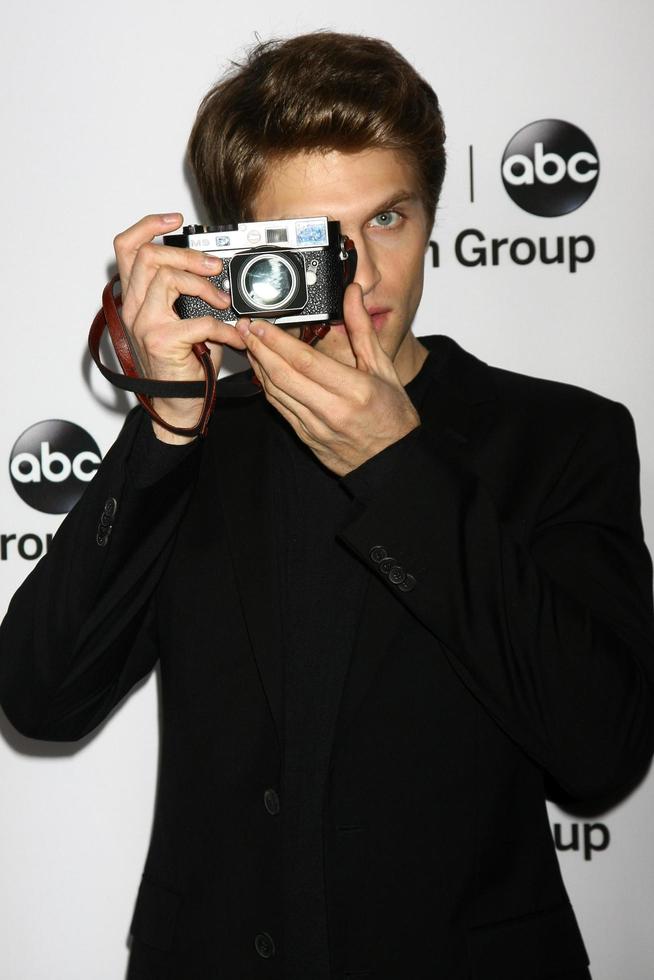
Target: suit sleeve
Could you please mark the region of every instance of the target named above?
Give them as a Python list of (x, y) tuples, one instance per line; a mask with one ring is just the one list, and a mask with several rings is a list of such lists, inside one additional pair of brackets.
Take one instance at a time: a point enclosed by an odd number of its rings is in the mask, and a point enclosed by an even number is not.
[(164, 461), (162, 450), (151, 444), (151, 425), (146, 415), (138, 405), (128, 416), (121, 431), (80, 500), (62, 522), (49, 549), (15, 593), (0, 629), (0, 704), (17, 731), (38, 739), (65, 740), (79, 739), (98, 725), (121, 699), (157, 662), (154, 591), (170, 553), (176, 530), (191, 493), (197, 469), (198, 450), (172, 446)]
[(361, 502), (360, 513), (338, 536), (385, 581), (401, 602), (437, 638), (456, 673), (499, 725), (574, 798), (593, 798), (618, 790), (644, 771), (654, 750), (654, 630), (652, 604), (652, 563), (644, 541), (640, 512), (639, 461), (633, 421), (625, 406), (604, 398), (576, 445), (551, 492), (547, 494), (531, 527), (505, 523), (487, 486), (454, 447), (421, 425), (403, 447), (401, 462), (404, 507), (398, 504), (395, 479)]

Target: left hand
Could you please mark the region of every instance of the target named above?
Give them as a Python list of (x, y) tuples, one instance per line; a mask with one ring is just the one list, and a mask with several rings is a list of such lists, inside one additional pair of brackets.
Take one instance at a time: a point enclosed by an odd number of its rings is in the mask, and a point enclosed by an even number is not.
[(327, 468), (339, 476), (345, 475), (421, 424), (420, 417), (399, 379), (393, 363), (381, 346), (370, 316), (365, 309), (360, 284), (354, 283), (347, 287), (344, 298), (343, 317), (356, 361), (356, 367), (345, 365), (292, 336), (282, 328), (263, 320), (239, 320), (236, 327), (247, 346), (248, 358), (268, 400), (290, 424), (298, 436)]

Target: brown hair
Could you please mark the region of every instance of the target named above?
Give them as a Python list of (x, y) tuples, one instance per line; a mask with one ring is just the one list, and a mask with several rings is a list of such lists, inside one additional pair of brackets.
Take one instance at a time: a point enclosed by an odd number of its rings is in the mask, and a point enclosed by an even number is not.
[(388, 42), (375, 38), (321, 30), (291, 38), (260, 41), (248, 51), (245, 63), (230, 62), (234, 68), (206, 94), (199, 107), (188, 143), (188, 160), (211, 221), (221, 223), (252, 220), (251, 208), (271, 161), (301, 151), (359, 151), (370, 148), (389, 148), (403, 153), (414, 171), (431, 232), (445, 170), (445, 129), (435, 91)]

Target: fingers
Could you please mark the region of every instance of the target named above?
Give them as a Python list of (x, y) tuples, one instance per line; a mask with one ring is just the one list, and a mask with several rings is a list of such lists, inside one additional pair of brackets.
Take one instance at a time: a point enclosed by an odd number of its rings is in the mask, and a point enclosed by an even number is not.
[(121, 284), (124, 315), (128, 323), (140, 307), (150, 283), (159, 268), (169, 266), (191, 272), (202, 277), (215, 276), (223, 269), (222, 259), (197, 250), (166, 245), (156, 245), (151, 241), (155, 236), (171, 232), (180, 226), (183, 219), (182, 213), (175, 212), (168, 214), (147, 215), (114, 238), (114, 247)]
[(163, 332), (171, 335), (184, 351), (188, 350), (193, 344), (206, 342), (210, 345), (215, 344), (225, 344), (240, 350), (245, 350), (246, 346), (233, 325), (218, 320), (210, 315), (205, 317), (191, 318), (177, 321), (177, 323), (168, 325)]
[[(249, 349), (268, 371), (275, 370), (283, 386), (300, 382), (304, 379), (308, 379), (330, 392), (342, 393), (345, 387), (356, 383), (356, 369), (345, 365), (315, 348), (293, 336), (286, 330), (262, 319), (253, 319), (245, 338)], [(237, 323), (237, 329), (245, 322), (241, 318)]]
[[(284, 336), (285, 332), (267, 321), (254, 320), (251, 325), (252, 332), (245, 330), (243, 325), (248, 322), (241, 319), (237, 323), (237, 330), (247, 345), (253, 367), (258, 368), (265, 377), (266, 390), (299, 417), (306, 415), (306, 407), (315, 414), (327, 419), (335, 407), (333, 395), (325, 386), (310, 379), (308, 375), (309, 367), (314, 361), (314, 355), (331, 362), (332, 360), (308, 347), (305, 343), (294, 338)], [(274, 335), (274, 344), (281, 346), (279, 351), (269, 346), (269, 338)], [(305, 374), (293, 366), (292, 357), (298, 365), (303, 364)]]
[(217, 310), (226, 309), (231, 303), (230, 295), (220, 290), (206, 278), (198, 276), (186, 271), (166, 266), (159, 266), (150, 281), (134, 325), (134, 331), (137, 335), (140, 328), (147, 325), (152, 321), (157, 322), (162, 319), (178, 318), (173, 309), (174, 302), (183, 294), (195, 296), (205, 301), (208, 305)]
[[(320, 391), (360, 403), (368, 397), (369, 385), (362, 375), (366, 373), (397, 383), (396, 376), (392, 363), (380, 346), (369, 317), (363, 306), (360, 290), (357, 286), (360, 311), (355, 308), (356, 294), (347, 315), (359, 320), (352, 328), (352, 332), (358, 334), (352, 348), (357, 350), (357, 367), (351, 367), (293, 337), (285, 330), (271, 323), (257, 319), (252, 320), (249, 334), (244, 334), (249, 349), (265, 369), (277, 388), (283, 389), (287, 394), (306, 403), (317, 411), (324, 407), (319, 400)], [(239, 320), (237, 326), (242, 325), (244, 320)]]
[[(131, 324), (127, 316), (122, 317), (132, 335), (144, 362), (153, 377), (168, 377), (182, 362), (191, 367), (195, 364), (189, 344), (207, 340), (225, 341), (242, 349), (237, 332), (233, 328), (210, 316), (201, 318), (181, 319), (174, 308), (175, 301), (183, 293), (197, 296), (214, 309), (225, 309), (230, 303), (230, 298), (207, 279), (164, 265), (158, 269), (151, 280), (144, 299)], [(228, 327), (230, 332), (207, 328), (210, 323)], [(217, 350), (213, 361), (219, 371), (220, 358)], [(202, 327), (195, 326), (189, 330), (186, 324), (191, 323), (197, 324), (198, 320), (202, 321)], [(204, 336), (198, 336), (198, 329), (203, 331)], [(190, 343), (185, 339), (193, 333)]]
[(389, 359), (381, 347), (377, 333), (372, 325), (372, 319), (365, 308), (361, 286), (357, 283), (352, 283), (345, 289), (343, 304), (343, 317), (345, 325), (356, 360), (357, 369), (387, 378)]
[(160, 380), (200, 380), (203, 375), (201, 366), (192, 349), (194, 344), (207, 342), (217, 374), (220, 369), (224, 344), (243, 351), (245, 346), (234, 327), (211, 316), (165, 322), (154, 322), (141, 330), (137, 344), (139, 351), (143, 352), (143, 359), (148, 377)]
[(199, 366), (191, 348), (192, 344), (205, 341), (210, 342), (212, 358), (218, 372), (222, 356), (221, 345), (225, 343), (242, 350), (245, 346), (232, 326), (211, 317), (196, 318), (191, 322), (180, 319), (174, 307), (175, 302), (181, 294), (196, 296), (216, 310), (225, 309), (230, 306), (231, 298), (229, 294), (218, 289), (207, 277), (219, 275), (223, 267), (222, 259), (193, 249), (156, 244), (151, 240), (157, 235), (175, 230), (183, 220), (182, 213), (147, 215), (114, 238), (114, 245), (122, 286), (122, 319), (134, 340), (136, 348), (151, 378), (192, 378)]
[(357, 386), (357, 369), (342, 364), (311, 347), (270, 322), (254, 319), (250, 327), (250, 332), (243, 332), (243, 320), (239, 320), (237, 324), (249, 350), (265, 371), (278, 398), (282, 399), (281, 393), (310, 407), (316, 413), (328, 418), (328, 413), (335, 408), (333, 395), (344, 394), (345, 386), (350, 391)]
[(125, 295), (131, 276), (131, 271), (137, 252), (142, 245), (150, 241), (156, 236), (167, 232), (171, 232), (180, 226), (183, 220), (182, 214), (178, 212), (164, 214), (156, 214), (146, 215), (133, 225), (115, 236), (113, 244), (116, 257), (123, 295)]
[[(145, 243), (138, 250), (131, 269), (131, 276), (127, 292), (123, 297), (124, 318), (128, 323), (131, 312), (141, 306), (154, 279), (163, 270), (177, 270), (181, 273), (191, 273), (191, 278), (184, 277), (184, 282), (188, 285), (180, 291), (193, 295), (205, 297), (203, 284), (209, 276), (216, 276), (222, 269), (223, 264), (221, 259), (193, 249)], [(209, 305), (223, 308), (229, 304), (228, 294), (222, 294), (228, 298), (228, 303), (217, 304), (215, 295)]]
[(261, 362), (248, 351), (248, 359), (255, 373), (261, 384), (267, 399), (292, 426), (299, 433), (303, 433), (302, 438), (314, 438), (329, 431), (329, 420), (333, 418), (333, 406), (327, 403), (325, 409), (326, 413), (321, 419), (321, 412), (313, 407), (305, 392), (303, 399), (298, 400), (276, 384), (273, 378), (263, 366)]

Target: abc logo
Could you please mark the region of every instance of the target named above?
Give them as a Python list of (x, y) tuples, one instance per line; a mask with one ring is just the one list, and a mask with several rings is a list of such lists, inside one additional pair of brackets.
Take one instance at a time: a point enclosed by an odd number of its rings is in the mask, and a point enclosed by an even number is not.
[(60, 514), (70, 511), (81, 495), (87, 483), (92, 479), (101, 460), (99, 448), (89, 434), (79, 426), (71, 422), (62, 420), (45, 420), (32, 425), (16, 441), (10, 454), (10, 476), (15, 490), (26, 504), (45, 513)]
[(507, 193), (518, 206), (532, 214), (548, 217), (564, 215), (577, 209), (590, 197), (597, 183), (599, 171), (599, 159), (594, 144), (580, 128), (561, 120), (547, 119), (533, 122), (519, 130), (507, 144), (502, 160), (502, 178)]

